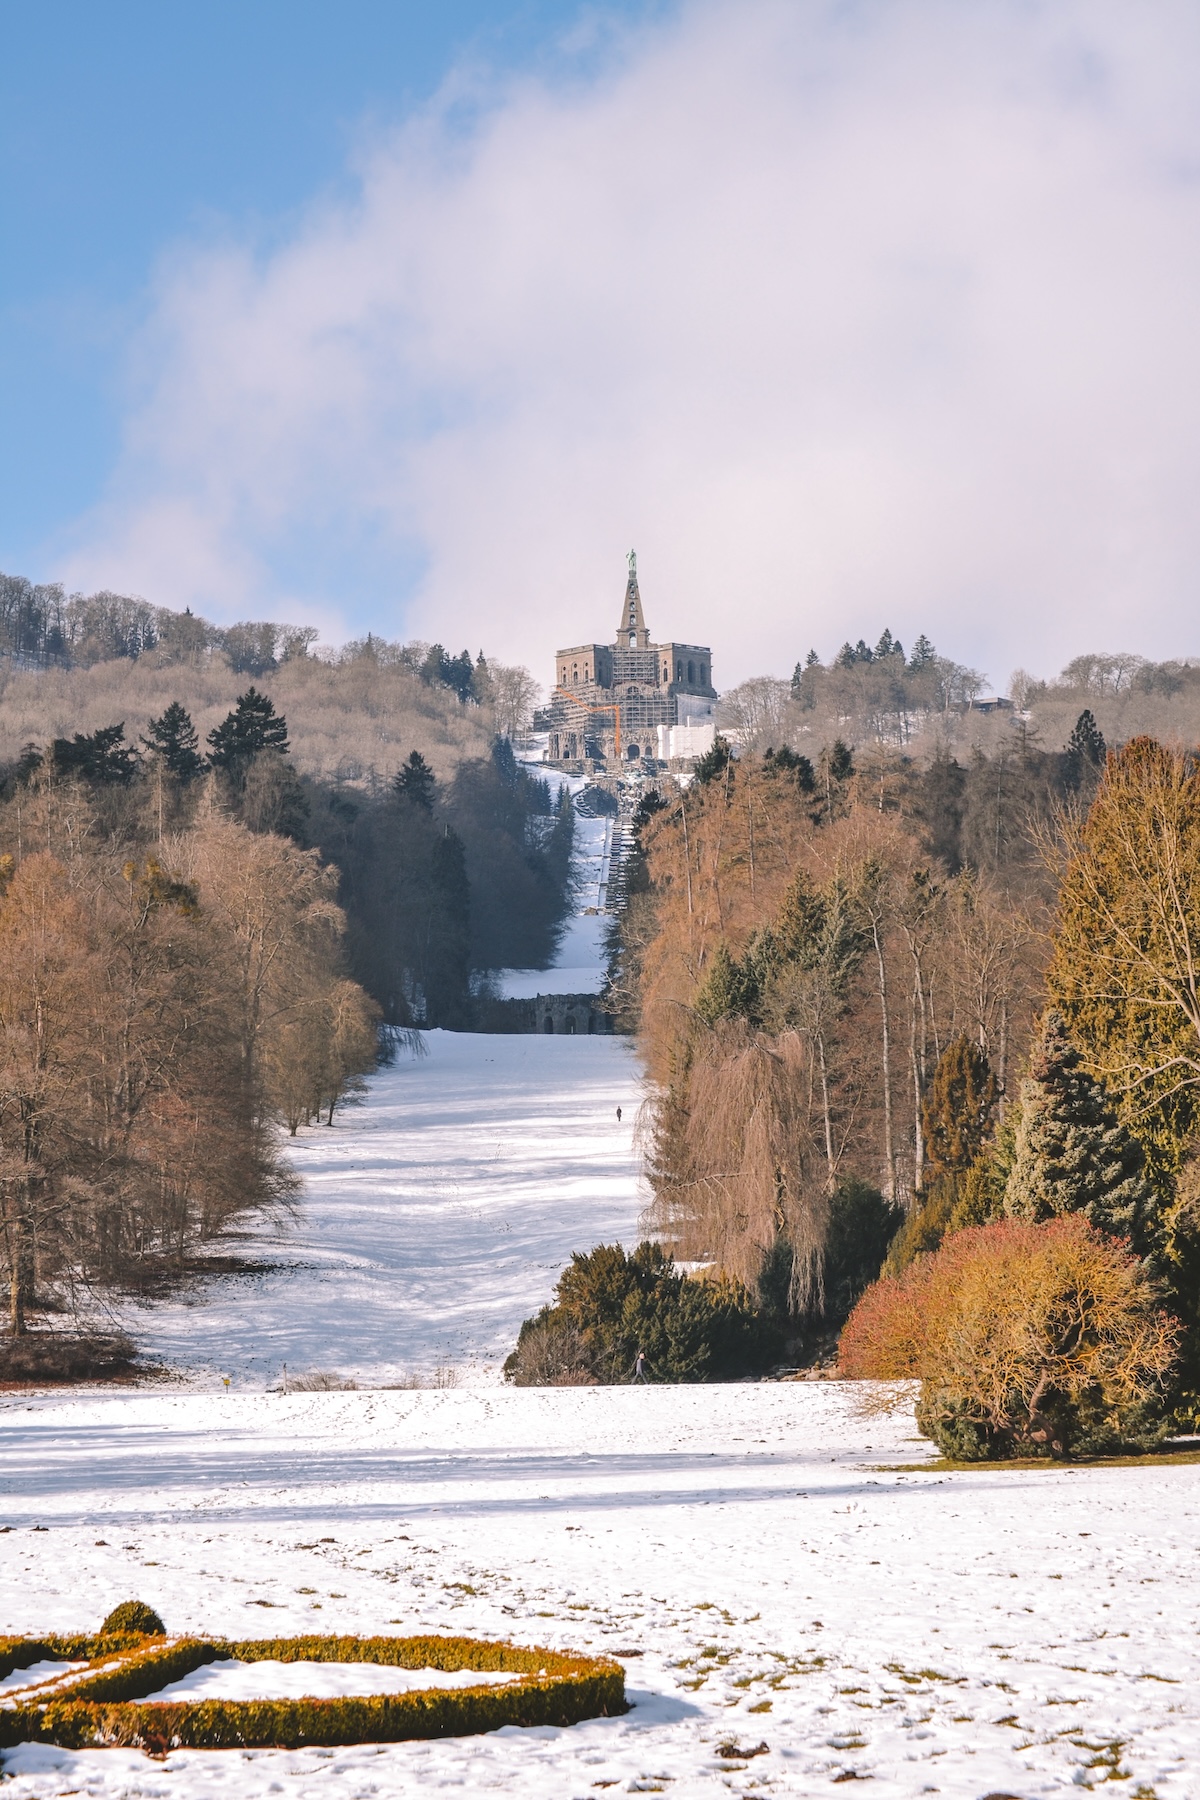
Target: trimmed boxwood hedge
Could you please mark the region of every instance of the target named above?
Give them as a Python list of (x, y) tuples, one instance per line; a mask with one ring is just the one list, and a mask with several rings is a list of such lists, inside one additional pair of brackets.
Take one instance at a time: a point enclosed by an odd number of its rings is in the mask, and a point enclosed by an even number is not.
[[(95, 1673), (80, 1671), (66, 1693), (0, 1705), (0, 1747), (27, 1741), (52, 1742), (68, 1748), (134, 1746), (160, 1753), (172, 1748), (329, 1746), (480, 1733), (506, 1726), (561, 1725), (625, 1712), (624, 1670), (615, 1660), (518, 1646), (507, 1642), (447, 1637), (308, 1637), (243, 1640), (114, 1636), (51, 1636), (41, 1639), (0, 1639), (0, 1675), (47, 1660), (93, 1661)], [(261, 1660), (368, 1663), (418, 1669), (504, 1671), (522, 1677), (513, 1683), (454, 1689), (423, 1689), (396, 1695), (260, 1700), (153, 1701), (146, 1697), (208, 1662), (231, 1658), (245, 1662)]]

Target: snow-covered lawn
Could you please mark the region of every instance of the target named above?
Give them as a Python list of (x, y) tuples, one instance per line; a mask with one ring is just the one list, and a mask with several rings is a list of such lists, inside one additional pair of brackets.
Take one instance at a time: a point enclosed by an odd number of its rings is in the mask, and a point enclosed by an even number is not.
[(523, 1317), (550, 1298), (555, 1280), (573, 1251), (616, 1239), (632, 1245), (644, 1196), (639, 1187), (632, 1129), (642, 1093), (640, 1071), (627, 1039), (490, 1035), (431, 1031), (423, 1059), (407, 1057), (371, 1078), (367, 1101), (290, 1140), (289, 1153), (305, 1185), (295, 1224), (283, 1234), (259, 1229), (231, 1247), (248, 1260), (276, 1265), (268, 1272), (206, 1281), (187, 1299), (121, 1309), (121, 1319), (146, 1353), (211, 1388), (229, 1373), (236, 1388), (263, 1387), (316, 1367), (378, 1385), (447, 1364), (462, 1380), (496, 1380)]
[(315, 1630), (475, 1632), (564, 1647), (601, 1647), (626, 1657), (631, 1713), (574, 1727), (338, 1751), (175, 1752), (159, 1763), (132, 1752), (23, 1747), (5, 1756), (11, 1796), (310, 1796), (324, 1800), (437, 1792), (566, 1800), (604, 1793), (831, 1795), (853, 1776), (878, 1800), (929, 1793), (958, 1797), (1058, 1795), (1117, 1779), (1116, 1793), (1191, 1800), (1200, 1790), (1200, 1583), (1195, 1558), (1200, 1499), (1193, 1467), (950, 1473), (880, 1467), (926, 1459), (909, 1418), (860, 1420), (849, 1385), (799, 1383), (699, 1388), (277, 1394), (175, 1392), (2, 1398), (0, 1583), (7, 1630), (94, 1626), (119, 1599), (143, 1597), (176, 1629), (263, 1636)]

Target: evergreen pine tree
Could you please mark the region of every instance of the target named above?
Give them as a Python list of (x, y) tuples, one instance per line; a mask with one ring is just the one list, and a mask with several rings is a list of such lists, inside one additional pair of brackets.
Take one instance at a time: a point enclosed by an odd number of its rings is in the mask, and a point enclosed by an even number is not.
[(13, 773), (15, 781), (23, 785), (28, 785), (45, 763), (45, 754), (33, 741), (25, 743), (14, 766)]
[(432, 810), (435, 788), (435, 777), (421, 753), (414, 749), (393, 780), (393, 790), (399, 798), (428, 811)]
[(237, 778), (244, 777), (247, 765), (254, 756), (269, 749), (285, 756), (289, 748), (286, 720), (282, 715), (276, 715), (272, 701), (252, 686), (237, 700), (235, 707), (220, 725), (208, 734), (210, 749), (209, 762), (213, 767)]
[(842, 796), (842, 790), (855, 772), (852, 751), (839, 737), (831, 746), (827, 746), (821, 751), (820, 766), (827, 815), (831, 820), (835, 815), (835, 809)]
[(99, 785), (126, 785), (132, 780), (137, 764), (137, 749), (125, 740), (123, 721), (88, 735), (76, 733), (71, 739), (55, 738), (51, 744), (51, 757), (56, 773), (67, 777), (74, 776)]
[(723, 1019), (733, 1017), (742, 1012), (746, 985), (742, 970), (732, 957), (725, 941), (721, 939), (712, 954), (705, 979), (696, 996), (695, 1011), (709, 1026), (714, 1026)]
[(1079, 716), (1066, 746), (1068, 753), (1076, 753), (1084, 760), (1097, 767), (1103, 764), (1107, 750), (1106, 741), (1090, 709), (1084, 709)]
[(782, 773), (793, 775), (799, 791), (805, 795), (815, 792), (815, 776), (811, 761), (785, 744), (778, 750), (769, 747), (763, 756), (764, 773), (775, 775)]
[(491, 752), (492, 762), (501, 780), (510, 791), (515, 791), (520, 784), (521, 772), (517, 764), (511, 743), (507, 737), (500, 735), (492, 741)]
[(165, 769), (183, 783), (189, 782), (201, 772), (204, 762), (198, 751), (198, 734), (190, 716), (178, 700), (170, 703), (164, 714), (150, 722), (148, 733), (141, 741), (148, 752), (160, 758)]
[(1104, 1085), (1086, 1072), (1060, 1014), (1052, 1008), (1045, 1013), (1027, 1078), (1022, 1085), (1014, 1159), (1005, 1192), (1005, 1211), (1011, 1216), (1036, 1222), (1079, 1211), (1099, 1230), (1130, 1239), (1140, 1255), (1152, 1248), (1155, 1200), (1143, 1174), (1143, 1150), (1120, 1120)]
[(485, 704), (494, 699), (494, 685), (489, 667), (481, 648), (478, 654), (471, 680), (471, 697), (479, 704)]
[(829, 779), (835, 782), (847, 781), (854, 773), (853, 755), (850, 749), (840, 738), (835, 740), (832, 746), (824, 753)]
[(728, 768), (732, 760), (732, 747), (724, 737), (717, 733), (712, 747), (699, 758), (695, 766), (695, 781), (701, 785), (707, 785), (722, 776)]
[(985, 1054), (964, 1034), (952, 1041), (939, 1059), (930, 1087), (922, 1102), (922, 1130), (925, 1153), (920, 1206), (911, 1214), (893, 1240), (887, 1258), (887, 1273), (896, 1275), (918, 1256), (935, 1251), (948, 1233), (969, 1224), (986, 1222), (995, 1203), (988, 1159), (982, 1155), (999, 1089)]
[(1107, 752), (1106, 741), (1090, 709), (1085, 709), (1079, 716), (1064, 748), (1067, 782), (1073, 788), (1078, 787), (1086, 775), (1103, 769)]
[(990, 1128), (991, 1114), (998, 1095), (997, 1083), (984, 1052), (964, 1034), (952, 1041), (939, 1059), (930, 1087), (922, 1102), (922, 1125), (928, 1177), (961, 1176), (978, 1157)]

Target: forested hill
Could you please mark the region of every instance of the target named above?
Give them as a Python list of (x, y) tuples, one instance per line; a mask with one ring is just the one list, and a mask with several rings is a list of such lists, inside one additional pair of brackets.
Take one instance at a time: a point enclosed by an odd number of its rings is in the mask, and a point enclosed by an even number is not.
[(486, 756), (493, 735), (517, 733), (527, 725), (538, 689), (528, 671), (465, 650), (452, 656), (439, 644), (389, 642), (373, 635), (314, 655), (315, 631), (262, 620), (220, 628), (200, 618), (111, 593), (66, 597), (58, 586), (35, 586), (23, 578), (0, 575), (0, 760), (15, 761), (25, 744), (96, 731), (120, 720), (134, 743), (174, 700), (184, 703), (203, 741), (250, 683), (265, 684), (288, 721), (291, 760), (298, 771), (374, 790), (386, 785), (411, 749), (418, 749), (440, 778), (450, 777), (462, 758)]
[(538, 688), (526, 669), (424, 643), (392, 643), (373, 636), (313, 655), (313, 632), (264, 621), (224, 628), (117, 594), (75, 595), (0, 576), (0, 849), (21, 862), (33, 816), (46, 815), (47, 848), (72, 853), (79, 836), (115, 855), (154, 849), (164, 862), (208, 808), (259, 835), (287, 839), (334, 865), (345, 918), (345, 964), (391, 1024), (471, 1027), (475, 973), (504, 966), (546, 966), (568, 907), (573, 824), (570, 806), (518, 766), (508, 744), (527, 726)]
[(826, 663), (812, 649), (795, 666), (790, 680), (769, 676), (753, 677), (721, 695), (719, 722), (743, 748), (759, 752), (784, 744), (810, 754), (837, 739), (859, 754), (900, 751), (921, 765), (941, 756), (1000, 758), (1063, 750), (1081, 713), (1087, 711), (1109, 746), (1146, 734), (1168, 741), (1200, 742), (1200, 659), (1192, 657), (1155, 662), (1134, 653), (1087, 653), (1076, 656), (1052, 679), (1040, 679), (1019, 668), (998, 688), (983, 673), (942, 655), (922, 633), (908, 650), (886, 629), (875, 645), (848, 642)]

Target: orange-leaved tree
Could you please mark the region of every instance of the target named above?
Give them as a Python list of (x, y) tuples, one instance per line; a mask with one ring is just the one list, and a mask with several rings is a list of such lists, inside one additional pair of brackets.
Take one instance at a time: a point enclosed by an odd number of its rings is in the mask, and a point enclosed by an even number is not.
[(920, 1258), (900, 1276), (881, 1280), (863, 1296), (844, 1330), (839, 1354), (844, 1375), (887, 1383), (919, 1379), (918, 1426), (948, 1454), (967, 1460), (1147, 1445), (1165, 1432), (1167, 1387), (1178, 1356), (1179, 1324), (1161, 1309), (1140, 1263), (1076, 1213), (1037, 1226), (1009, 1220), (954, 1233), (934, 1256)]

